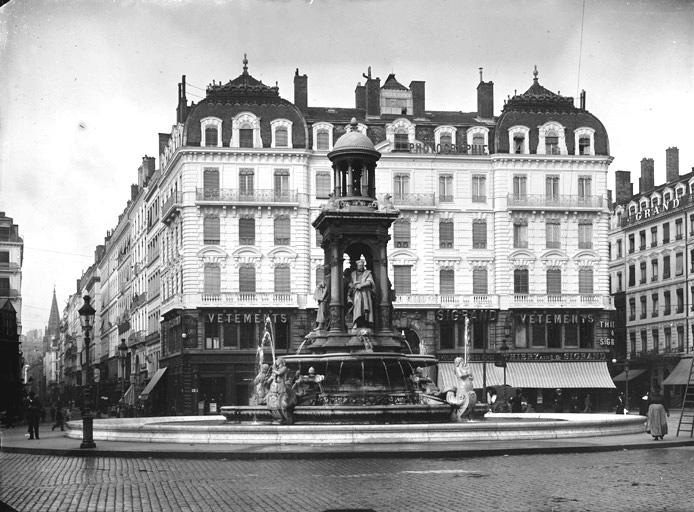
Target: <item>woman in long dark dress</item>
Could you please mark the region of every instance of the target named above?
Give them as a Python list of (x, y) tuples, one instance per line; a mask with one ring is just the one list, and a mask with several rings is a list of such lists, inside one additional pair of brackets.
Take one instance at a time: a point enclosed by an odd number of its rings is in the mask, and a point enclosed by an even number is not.
[(669, 417), (669, 412), (665, 404), (664, 396), (661, 394), (660, 389), (656, 387), (650, 397), (650, 404), (648, 408), (647, 421), (647, 427), (646, 431), (650, 433), (654, 440), (662, 440), (664, 435), (668, 433), (667, 417)]

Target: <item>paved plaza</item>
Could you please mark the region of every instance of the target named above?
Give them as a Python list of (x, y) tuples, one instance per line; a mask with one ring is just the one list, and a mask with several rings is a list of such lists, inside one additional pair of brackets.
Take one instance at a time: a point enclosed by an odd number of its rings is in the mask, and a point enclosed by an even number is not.
[(67, 439), (44, 424), (40, 442), (25, 440), (23, 426), (3, 431), (0, 458), (0, 501), (21, 512), (64, 511), (208, 511), (227, 510), (260, 511), (429, 511), (467, 510), (474, 511), (694, 511), (694, 491), (691, 485), (694, 443), (689, 436), (675, 437), (677, 414), (670, 417), (670, 432), (665, 441), (654, 441), (646, 434), (575, 439), (477, 443), (472, 446), (423, 446), (379, 445), (351, 449), (306, 447), (292, 450), (263, 446), (247, 447), (240, 451), (228, 446), (98, 442), (96, 451), (79, 450), (79, 440)]
[(19, 511), (212, 511), (221, 510), (294, 511), (362, 510), (387, 511), (445, 511), (450, 510), (505, 511), (685, 511), (694, 509), (694, 492), (691, 487), (691, 466), (694, 461), (694, 446), (599, 453), (500, 456), (467, 458), (373, 458), (290, 460), (217, 460), (164, 458), (94, 457), (70, 457), (13, 453), (1, 453), (2, 481), (1, 500)]

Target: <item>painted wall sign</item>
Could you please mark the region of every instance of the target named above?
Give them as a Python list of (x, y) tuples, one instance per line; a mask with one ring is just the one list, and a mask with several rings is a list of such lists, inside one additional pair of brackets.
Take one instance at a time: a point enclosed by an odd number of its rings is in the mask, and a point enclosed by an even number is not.
[(536, 324), (578, 324), (593, 323), (595, 320), (592, 314), (550, 313), (521, 313), (514, 316), (523, 323)]
[(270, 316), (273, 323), (287, 323), (288, 319), (288, 315), (284, 313), (218, 313), (207, 313), (205, 317), (206, 323), (232, 323), (236, 324), (245, 323), (252, 323), (259, 324), (264, 323), (266, 316)]

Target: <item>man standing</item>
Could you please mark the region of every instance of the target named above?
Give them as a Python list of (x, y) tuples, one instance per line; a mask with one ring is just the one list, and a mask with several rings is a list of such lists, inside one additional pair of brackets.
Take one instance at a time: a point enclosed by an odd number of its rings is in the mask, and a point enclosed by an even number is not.
[(40, 401), (32, 390), (29, 394), (27, 405), (27, 415), (29, 439), (39, 439), (39, 423), (42, 412), (42, 405)]

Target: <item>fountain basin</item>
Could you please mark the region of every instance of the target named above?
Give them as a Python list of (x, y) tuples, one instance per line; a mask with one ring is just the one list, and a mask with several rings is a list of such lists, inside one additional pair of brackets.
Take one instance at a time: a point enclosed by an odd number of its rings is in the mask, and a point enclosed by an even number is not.
[[(358, 425), (350, 424), (309, 424), (277, 425), (265, 422), (261, 423), (244, 422), (236, 424), (227, 422), (223, 415), (184, 417), (180, 416), (112, 419), (94, 419), (93, 434), (95, 441), (110, 441), (252, 445), (306, 445), (413, 444), (572, 438), (644, 433), (646, 420), (641, 416), (606, 414), (532, 413), (487, 413), (482, 421), (473, 421), (461, 423), (379, 424)], [(69, 421), (66, 436), (77, 440), (82, 438), (82, 421)]]

